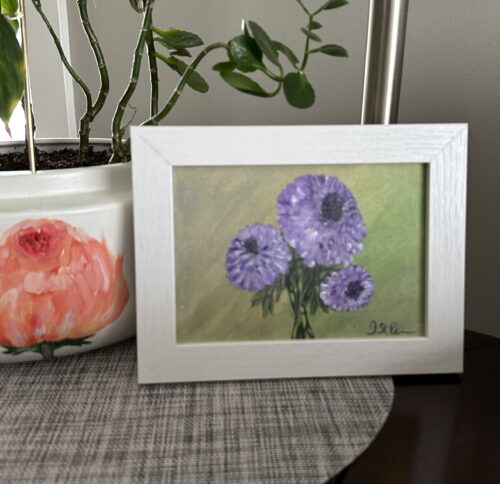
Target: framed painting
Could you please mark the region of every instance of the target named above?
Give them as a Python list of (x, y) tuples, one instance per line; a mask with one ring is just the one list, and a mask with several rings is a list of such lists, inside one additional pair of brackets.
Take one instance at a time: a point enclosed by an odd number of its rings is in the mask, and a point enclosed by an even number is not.
[(141, 383), (354, 375), (462, 372), (467, 134), (467, 125), (374, 125), (368, 126), (188, 127), (141, 127), (132, 129), (139, 377)]

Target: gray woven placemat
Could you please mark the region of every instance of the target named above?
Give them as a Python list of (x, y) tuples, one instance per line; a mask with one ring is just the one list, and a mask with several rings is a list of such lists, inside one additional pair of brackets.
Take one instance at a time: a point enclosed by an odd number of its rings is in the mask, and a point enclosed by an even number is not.
[(382, 426), (390, 410), (394, 393), (392, 379), (387, 377), (367, 378), (339, 378), (137, 386), (135, 340), (81, 355), (45, 362), (0, 366), (0, 483), (28, 482), (39, 483), (77, 482), (94, 483), (320, 483), (332, 477), (354, 459), (368, 446)]

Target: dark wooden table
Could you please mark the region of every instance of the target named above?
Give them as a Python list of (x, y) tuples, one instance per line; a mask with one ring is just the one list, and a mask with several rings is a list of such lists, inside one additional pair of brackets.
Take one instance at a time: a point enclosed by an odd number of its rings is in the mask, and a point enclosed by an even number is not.
[(500, 339), (467, 331), (465, 339), (465, 371), (461, 377), (453, 376), (401, 377), (395, 378), (396, 389), (393, 409), (383, 429), (368, 450), (357, 459), (344, 475), (330, 482), (349, 484), (500, 484)]

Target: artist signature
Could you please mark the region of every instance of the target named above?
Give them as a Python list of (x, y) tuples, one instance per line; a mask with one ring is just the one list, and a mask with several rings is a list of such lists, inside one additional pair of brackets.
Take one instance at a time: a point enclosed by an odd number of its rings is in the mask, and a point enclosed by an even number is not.
[(400, 323), (396, 322), (386, 323), (382, 322), (378, 322), (375, 320), (369, 321), (369, 330), (368, 335), (398, 335), (413, 334), (417, 331), (406, 331), (400, 328)]

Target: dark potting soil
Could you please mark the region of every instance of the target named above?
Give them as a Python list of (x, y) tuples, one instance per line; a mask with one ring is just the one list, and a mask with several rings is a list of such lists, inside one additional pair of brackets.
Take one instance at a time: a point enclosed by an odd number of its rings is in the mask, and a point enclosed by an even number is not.
[[(111, 152), (107, 150), (103, 151), (96, 151), (90, 147), (87, 159), (82, 162), (79, 161), (79, 153), (77, 149), (66, 148), (49, 152), (40, 149), (36, 149), (36, 160), (37, 170), (46, 170), (70, 168), (97, 166), (107, 164), (111, 156)], [(28, 158), (25, 152), (14, 152), (0, 153), (0, 171), (10, 171), (29, 170)]]

